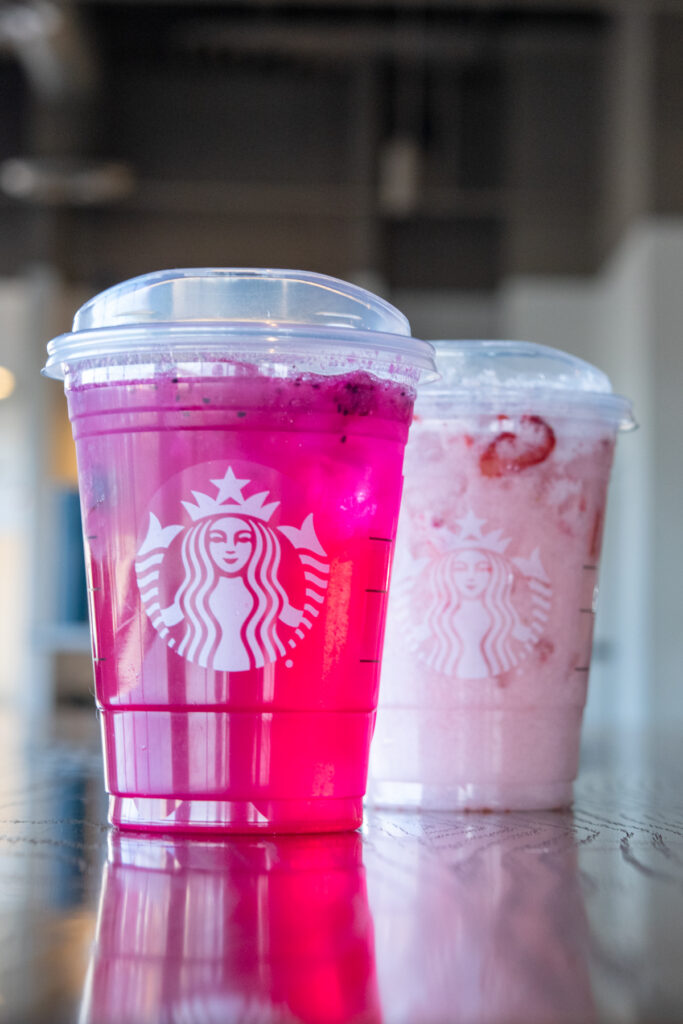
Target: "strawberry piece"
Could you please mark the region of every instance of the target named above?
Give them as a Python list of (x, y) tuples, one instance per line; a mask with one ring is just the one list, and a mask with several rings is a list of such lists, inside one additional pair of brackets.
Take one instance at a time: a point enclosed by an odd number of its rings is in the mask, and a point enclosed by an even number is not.
[(554, 449), (556, 441), (554, 432), (548, 423), (537, 415), (524, 415), (520, 417), (517, 432), (507, 431), (501, 433), (490, 443), (480, 457), (480, 469), (483, 475), (489, 477), (497, 477), (521, 471), (544, 461)]

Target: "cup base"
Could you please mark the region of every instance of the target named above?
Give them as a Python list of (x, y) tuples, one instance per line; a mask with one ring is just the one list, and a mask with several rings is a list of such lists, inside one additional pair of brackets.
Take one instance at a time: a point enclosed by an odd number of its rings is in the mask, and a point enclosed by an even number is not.
[(447, 708), (380, 707), (370, 761), (368, 787), (369, 801), (378, 805), (441, 810), (542, 810), (568, 807), (572, 801), (572, 784), (577, 775), (582, 707), (571, 705), (551, 705), (526, 708), (466, 706)]
[(368, 790), (367, 803), (375, 806), (401, 809), (447, 811), (518, 811), (561, 810), (570, 806), (573, 799), (573, 786), (571, 781), (561, 781), (545, 783), (517, 783), (513, 784), (483, 783), (439, 784), (427, 785), (413, 782), (391, 781), (372, 781)]
[(249, 801), (185, 799), (158, 797), (109, 796), (109, 820), (111, 824), (123, 830), (164, 832), (219, 833), (254, 833), (269, 834), (353, 831), (362, 824), (363, 801), (361, 797), (261, 801), (257, 803)]

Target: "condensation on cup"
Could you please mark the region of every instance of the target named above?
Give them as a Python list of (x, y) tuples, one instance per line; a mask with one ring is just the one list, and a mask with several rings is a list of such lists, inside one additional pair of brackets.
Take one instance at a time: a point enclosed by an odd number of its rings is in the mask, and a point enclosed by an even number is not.
[(617, 433), (635, 426), (629, 401), (612, 393), (610, 382), (600, 370), (566, 353), (528, 342), (435, 342), (441, 381), (421, 389), (406, 455), (405, 478), (385, 642), (378, 719), (370, 765), (369, 801), (382, 805), (446, 809), (494, 810), (555, 808), (570, 805), (578, 764), (580, 730), (587, 689), (608, 483)]
[(111, 822), (122, 828), (182, 831), (332, 831), (355, 828), (361, 823), (370, 740), (374, 724), (387, 589), (400, 496), (403, 456), (418, 382), (434, 374), (432, 346), (410, 337), (408, 320), (382, 299), (337, 279), (297, 271), (202, 269), (158, 272), (125, 282), (95, 297), (77, 312), (72, 332), (50, 342), (46, 374), (63, 379), (77, 452), (95, 674), (95, 693), (100, 715)]

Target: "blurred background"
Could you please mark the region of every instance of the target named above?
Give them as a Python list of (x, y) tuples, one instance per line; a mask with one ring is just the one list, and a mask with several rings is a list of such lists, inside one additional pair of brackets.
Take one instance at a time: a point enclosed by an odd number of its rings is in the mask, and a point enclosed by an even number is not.
[(68, 327), (76, 307), (96, 291), (130, 276), (164, 267), (220, 265), (296, 267), (337, 275), (374, 289), (401, 308), (420, 337), (519, 338), (555, 345), (597, 363), (635, 403), (641, 430), (621, 439), (612, 485), (587, 731), (644, 729), (651, 721), (682, 724), (683, 556), (680, 527), (683, 487), (683, 5), (671, 0), (396, 0), (256, 0), (241, 2), (0, 1), (0, 701), (20, 703), (49, 719), (59, 705), (91, 703), (91, 673), (72, 446), (60, 386), (40, 378), (46, 340)]

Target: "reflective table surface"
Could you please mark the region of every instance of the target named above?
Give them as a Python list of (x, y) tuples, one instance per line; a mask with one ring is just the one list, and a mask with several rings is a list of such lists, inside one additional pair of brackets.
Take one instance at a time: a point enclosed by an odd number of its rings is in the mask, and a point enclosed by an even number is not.
[(219, 840), (137, 836), (108, 829), (94, 714), (68, 715), (39, 743), (16, 714), (0, 713), (0, 1021), (100, 1024), (268, 1022), (470, 1022), (489, 1024), (683, 1021), (683, 756), (674, 742), (594, 743), (585, 749), (572, 812), (489, 815), (368, 811), (362, 831), (343, 835)]

